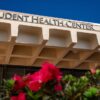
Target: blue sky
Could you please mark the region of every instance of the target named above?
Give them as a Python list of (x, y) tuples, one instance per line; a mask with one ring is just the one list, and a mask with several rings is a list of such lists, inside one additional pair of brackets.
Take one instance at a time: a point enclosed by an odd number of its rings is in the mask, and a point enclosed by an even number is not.
[(77, 20), (93, 22), (100, 23), (100, 0), (0, 0), (0, 9), (7, 10), (22, 12), (41, 15), (57, 17), (70, 19)]

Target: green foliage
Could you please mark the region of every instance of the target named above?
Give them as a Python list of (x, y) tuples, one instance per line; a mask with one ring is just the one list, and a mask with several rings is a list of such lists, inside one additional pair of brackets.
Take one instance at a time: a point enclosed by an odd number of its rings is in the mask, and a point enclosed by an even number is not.
[(63, 77), (63, 81), (69, 81), (73, 82), (77, 80), (77, 78), (72, 75), (66, 75)]
[(88, 98), (90, 98), (94, 96), (96, 96), (96, 94), (97, 94), (99, 90), (95, 87), (91, 87), (89, 88), (85, 91), (83, 95)]
[[(71, 75), (67, 75), (69, 76), (65, 76), (65, 78), (63, 79), (65, 82), (65, 89), (64, 90), (67, 97), (68, 98), (75, 98), (79, 97), (79, 96), (83, 94), (81, 94), (85, 88), (88, 84), (88, 78), (85, 76), (78, 78), (75, 77)], [(68, 82), (65, 81), (69, 80), (68, 81)], [(77, 96), (78, 97), (76, 97), (76, 96)]]
[[(31, 91), (28, 87), (25, 87), (23, 91), (25, 92), (27, 96), (27, 100), (92, 100), (93, 97), (100, 97), (100, 70), (98, 69), (97, 68), (96, 73), (91, 73), (90, 71), (86, 72), (84, 76), (78, 77), (76, 77), (70, 74), (68, 75), (63, 76), (62, 81), (61, 79), (60, 83), (62, 86), (62, 91), (54, 91), (54, 87), (57, 82), (54, 79), (52, 82), (52, 80), (44, 84), (40, 90), (36, 92)], [(15, 81), (13, 80), (9, 80), (5, 81), (5, 86), (7, 90), (7, 91), (11, 92), (12, 88), (13, 88)]]
[(31, 91), (28, 87), (25, 87), (25, 91), (27, 92), (27, 100), (39, 100), (39, 98), (41, 97), (41, 93), (43, 92), (40, 91), (36, 93)]
[(86, 75), (78, 78), (74, 76), (70, 75), (66, 75), (63, 77), (64, 91), (65, 95), (68, 100), (77, 100), (77, 99), (79, 100), (79, 98), (83, 98), (84, 100), (88, 100), (88, 98), (91, 98), (100, 94), (100, 70), (96, 70), (96, 73), (94, 74), (90, 73), (92, 72), (88, 72), (85, 74)]
[(4, 81), (5, 87), (9, 92), (13, 87), (15, 82), (15, 81), (11, 79), (10, 80)]

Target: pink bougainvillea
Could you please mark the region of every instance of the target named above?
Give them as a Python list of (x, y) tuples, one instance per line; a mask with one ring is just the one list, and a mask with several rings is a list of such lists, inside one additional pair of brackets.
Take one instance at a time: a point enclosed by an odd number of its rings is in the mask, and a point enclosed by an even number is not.
[[(44, 98), (48, 98), (48, 100), (73, 100), (71, 99), (76, 100), (81, 97), (83, 99), (82, 97), (91, 99), (91, 97), (96, 95), (100, 93), (98, 85), (99, 82), (100, 84), (100, 70), (97, 70), (93, 68), (83, 76), (79, 77), (78, 78), (72, 75), (68, 74), (62, 77), (62, 73), (61, 73), (60, 69), (59, 69), (54, 65), (50, 63), (46, 62), (42, 64), (41, 69), (36, 72), (22, 76), (16, 74), (10, 79), (12, 80), (8, 80), (6, 84), (7, 92), (7, 94), (9, 90), (9, 94), (10, 100), (44, 100)], [(90, 98), (90, 96), (91, 92), (92, 94)], [(77, 99), (72, 99), (75, 98)]]
[(59, 92), (57, 91), (62, 91), (62, 85), (60, 84), (56, 84), (54, 88), (55, 88), (55, 91)]
[(21, 89), (25, 87), (25, 84), (21, 76), (15, 74), (12, 79), (15, 81), (13, 89), (16, 90), (17, 90)]
[(91, 68), (90, 70), (92, 74), (95, 74), (96, 73), (96, 69), (95, 68)]
[(25, 87), (26, 86), (31, 90), (35, 92), (39, 91), (41, 89), (42, 85), (52, 80), (56, 80), (58, 82), (61, 80), (62, 76), (62, 75), (59, 69), (55, 66), (54, 65), (47, 62), (46, 62), (42, 64), (42, 68), (38, 71), (32, 74), (27, 74), (27, 75), (22, 77), (18, 75), (15, 74), (12, 79), (15, 81), (14, 87), (14, 91), (15, 89), (16, 91)]
[(10, 100), (26, 100), (26, 94), (22, 92), (21, 92), (17, 95), (19, 96), (11, 96)]

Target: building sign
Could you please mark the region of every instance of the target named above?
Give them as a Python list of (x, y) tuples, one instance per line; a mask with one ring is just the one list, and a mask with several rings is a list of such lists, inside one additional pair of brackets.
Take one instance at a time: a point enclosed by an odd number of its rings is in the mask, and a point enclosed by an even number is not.
[(0, 11), (0, 19), (4, 19), (9, 20), (17, 21), (30, 23), (39, 24), (49, 25), (61, 27), (65, 27), (79, 29), (87, 30), (96, 31), (96, 30), (93, 24), (92, 23), (80, 22), (66, 19), (62, 19), (50, 17), (47, 17), (35, 15), (31, 15), (19, 13), (10, 12), (6, 11), (8, 12), (4, 11)]

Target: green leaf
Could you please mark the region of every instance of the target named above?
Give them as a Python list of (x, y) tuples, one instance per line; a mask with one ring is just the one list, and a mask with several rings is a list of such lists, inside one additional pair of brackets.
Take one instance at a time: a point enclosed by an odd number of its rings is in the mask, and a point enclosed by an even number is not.
[(99, 90), (95, 87), (90, 87), (86, 92), (85, 90), (84, 96), (89, 97), (89, 98), (93, 96), (95, 96), (98, 91)]
[(76, 81), (76, 77), (75, 77), (71, 75), (65, 75), (63, 78), (64, 81)]
[(33, 92), (29, 90), (28, 89), (27, 93), (30, 98), (34, 99)]
[(12, 80), (7, 80), (5, 83), (7, 89), (10, 90), (13, 88), (15, 81), (11, 79)]
[(100, 75), (100, 70), (98, 68), (96, 71), (96, 74)]
[(27, 93), (30, 98), (34, 100), (39, 100), (40, 96), (40, 93), (38, 92), (35, 93), (30, 90), (28, 90)]
[(83, 97), (83, 100), (87, 100), (89, 99), (85, 97), (84, 99)]
[(84, 94), (84, 96), (88, 97), (92, 97), (92, 93), (88, 91), (87, 90)]
[(93, 96), (94, 95), (98, 92), (98, 89), (95, 87), (91, 87), (90, 90)]
[(82, 78), (81, 76), (80, 81), (84, 82), (88, 82), (89, 81), (87, 77), (85, 76), (83, 77)]

